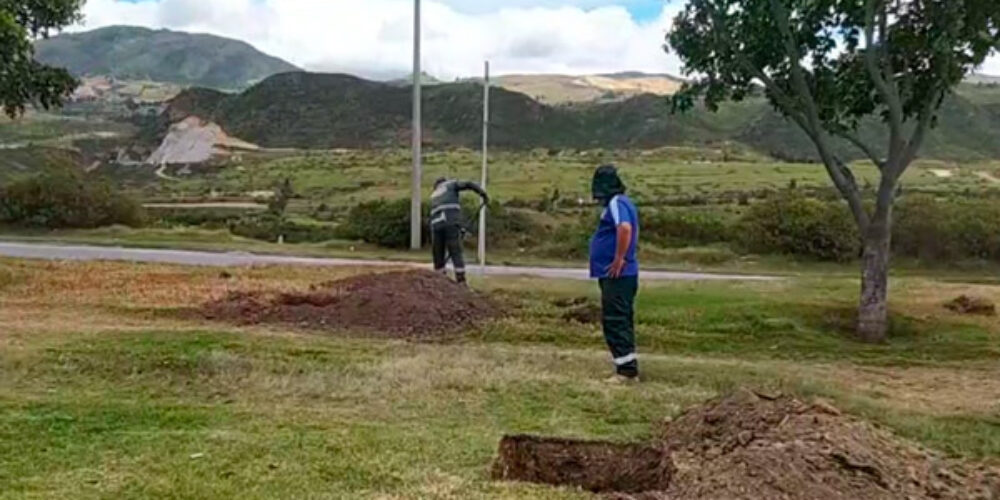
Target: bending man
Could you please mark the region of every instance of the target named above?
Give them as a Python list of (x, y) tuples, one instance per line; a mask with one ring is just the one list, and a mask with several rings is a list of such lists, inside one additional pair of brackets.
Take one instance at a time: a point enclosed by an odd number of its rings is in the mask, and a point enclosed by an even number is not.
[(447, 261), (450, 257), (454, 268), (456, 282), (465, 284), (466, 276), (462, 244), (462, 217), (460, 201), (460, 192), (468, 190), (474, 191), (481, 197), (485, 205), (490, 200), (486, 192), (476, 183), (439, 178), (435, 183), (433, 192), (431, 196), (431, 206), (430, 223), (432, 238), (433, 259), (435, 271), (445, 273)]
[(605, 208), (590, 245), (590, 276), (599, 280), (602, 299), (602, 325), (605, 338), (612, 355), (616, 373), (609, 381), (618, 383), (637, 381), (639, 372), (634, 325), (634, 304), (638, 288), (639, 263), (636, 256), (638, 243), (639, 223), (637, 208), (625, 194), (626, 188), (613, 165), (605, 165), (595, 171), (592, 184), (592, 194)]

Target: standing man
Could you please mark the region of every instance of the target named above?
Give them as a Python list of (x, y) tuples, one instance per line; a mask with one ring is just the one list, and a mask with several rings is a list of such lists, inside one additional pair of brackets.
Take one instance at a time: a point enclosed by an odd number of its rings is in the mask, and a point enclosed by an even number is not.
[(595, 171), (592, 183), (592, 195), (604, 208), (599, 224), (590, 244), (590, 276), (599, 280), (602, 299), (602, 325), (605, 338), (611, 352), (616, 372), (609, 381), (617, 383), (637, 382), (639, 373), (634, 324), (634, 303), (638, 288), (639, 263), (636, 256), (639, 230), (638, 210), (625, 194), (626, 188), (613, 165), (604, 165)]
[(436, 272), (446, 273), (447, 260), (451, 258), (454, 269), (456, 282), (466, 284), (466, 273), (463, 255), (462, 240), (462, 217), (460, 201), (460, 192), (468, 190), (476, 192), (482, 198), (484, 206), (489, 200), (488, 195), (477, 183), (440, 178), (435, 181), (434, 190), (431, 196), (431, 205), (430, 222), (432, 238), (432, 248), (434, 267)]

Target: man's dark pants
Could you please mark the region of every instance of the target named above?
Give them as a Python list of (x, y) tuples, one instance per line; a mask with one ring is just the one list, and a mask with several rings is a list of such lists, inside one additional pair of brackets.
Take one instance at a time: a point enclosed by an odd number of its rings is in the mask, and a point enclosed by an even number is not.
[(617, 373), (627, 377), (636, 377), (638, 373), (638, 360), (636, 354), (636, 348), (634, 322), (634, 306), (638, 288), (638, 276), (616, 278), (604, 278), (599, 280), (602, 297), (602, 325), (605, 338), (614, 359)]
[(461, 283), (465, 281), (465, 264), (463, 254), (461, 229), (458, 224), (446, 223), (442, 223), (432, 226), (432, 251), (435, 271), (445, 272), (447, 261), (450, 258), (454, 267), (457, 281)]

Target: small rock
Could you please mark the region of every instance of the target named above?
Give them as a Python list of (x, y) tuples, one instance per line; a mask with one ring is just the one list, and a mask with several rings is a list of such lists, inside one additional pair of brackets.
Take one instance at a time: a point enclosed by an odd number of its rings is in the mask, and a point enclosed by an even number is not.
[(745, 446), (753, 440), (753, 433), (750, 431), (742, 431), (737, 435), (737, 439), (741, 446)]
[(189, 458), (193, 460), (202, 458), (206, 455), (203, 453), (194, 453), (189, 456)]
[(825, 400), (818, 397), (814, 402), (812, 408), (816, 411), (833, 416), (839, 416), (842, 414), (841, 411)]
[(753, 394), (760, 398), (770, 401), (774, 401), (778, 399), (782, 396), (782, 392), (774, 391), (754, 390)]

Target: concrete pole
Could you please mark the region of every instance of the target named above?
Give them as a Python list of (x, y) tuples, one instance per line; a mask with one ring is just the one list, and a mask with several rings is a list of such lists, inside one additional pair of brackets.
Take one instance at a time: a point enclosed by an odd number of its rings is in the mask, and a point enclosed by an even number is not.
[[(482, 137), (482, 160), (481, 185), (483, 189), (487, 189), (488, 173), (488, 140), (490, 109), (489, 103), (490, 87), (490, 71), (489, 60), (484, 63), (485, 71), (484, 84), (483, 126)], [(484, 207), (479, 216), (478, 247), (478, 255), (481, 272), (485, 274), (486, 256), (486, 216), (488, 207)]]
[(421, 101), (422, 97), (421, 86), (422, 82), (421, 65), (421, 13), (420, 0), (414, 0), (413, 84), (412, 141), (412, 151), (413, 159), (412, 176), (411, 229), (411, 250), (417, 250), (421, 249), (422, 197), (421, 187), (422, 173), (422, 140)]

